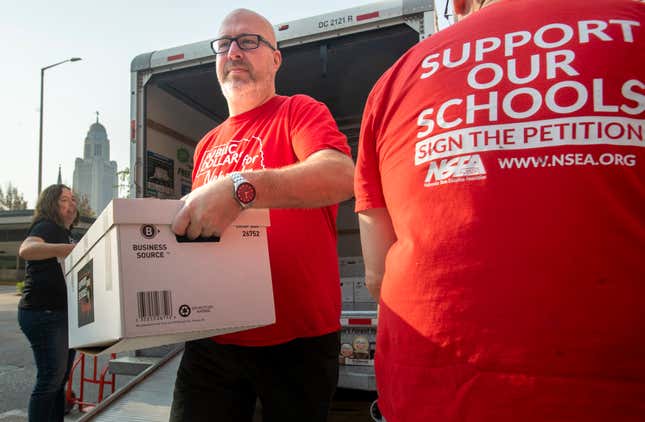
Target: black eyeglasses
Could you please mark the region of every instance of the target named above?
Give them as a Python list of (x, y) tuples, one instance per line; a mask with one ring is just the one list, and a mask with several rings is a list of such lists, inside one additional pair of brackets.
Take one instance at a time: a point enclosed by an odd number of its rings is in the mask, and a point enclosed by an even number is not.
[(257, 34), (241, 34), (235, 37), (223, 37), (212, 41), (211, 46), (212, 49), (216, 55), (227, 54), (233, 42), (236, 42), (240, 49), (245, 51), (257, 49), (261, 42), (275, 52), (276, 48), (272, 46), (268, 40)]

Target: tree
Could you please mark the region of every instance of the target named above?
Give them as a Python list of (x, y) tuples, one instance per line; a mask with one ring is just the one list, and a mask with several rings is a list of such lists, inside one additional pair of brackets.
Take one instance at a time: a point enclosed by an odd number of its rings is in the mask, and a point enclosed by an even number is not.
[(85, 194), (81, 196), (80, 201), (79, 201), (77, 206), (80, 216), (85, 217), (95, 218), (96, 214), (92, 209), (90, 205), (88, 197)]
[(22, 193), (18, 192), (17, 188), (10, 182), (6, 185), (6, 189), (4, 192), (0, 186), (0, 210), (5, 211), (19, 210), (23, 210), (27, 208), (27, 202), (25, 201)]

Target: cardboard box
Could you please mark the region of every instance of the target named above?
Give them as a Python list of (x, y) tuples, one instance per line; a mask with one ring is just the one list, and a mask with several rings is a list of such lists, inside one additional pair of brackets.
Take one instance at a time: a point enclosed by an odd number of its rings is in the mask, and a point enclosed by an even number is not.
[(350, 277), (340, 277), (341, 294), (341, 298), (343, 303), (354, 303), (354, 279), (356, 278)]
[(269, 210), (246, 210), (221, 236), (218, 242), (180, 243), (170, 229), (170, 223), (182, 205), (182, 201), (150, 199), (115, 199), (108, 205), (65, 261), (68, 302), (69, 346), (92, 355), (139, 349), (201, 338), (268, 325), (275, 322), (275, 315), (266, 231), (269, 221)]
[(353, 281), (354, 291), (354, 303), (370, 303), (375, 301), (369, 292), (367, 288), (364, 276), (362, 277), (351, 277), (355, 280)]
[(365, 275), (364, 264), (363, 258), (360, 256), (350, 256), (346, 257), (339, 257), (339, 267), (340, 277), (352, 277), (363, 276)]

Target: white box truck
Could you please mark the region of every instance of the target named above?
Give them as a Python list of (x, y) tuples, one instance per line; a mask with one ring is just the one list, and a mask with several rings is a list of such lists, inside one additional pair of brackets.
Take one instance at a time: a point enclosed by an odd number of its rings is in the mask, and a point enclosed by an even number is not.
[[(283, 95), (306, 94), (327, 104), (341, 131), (347, 136), (355, 158), (364, 103), (374, 83), (409, 48), (432, 33), (435, 25), (433, 0), (396, 0), (376, 3), (275, 25), (278, 44), (283, 56), (283, 64), (277, 75), (276, 85), (278, 93)], [(131, 175), (130, 196), (142, 197), (179, 198), (190, 191), (193, 153), (195, 146), (204, 134), (227, 118), (228, 109), (218, 85), (215, 70), (215, 56), (210, 47), (211, 39), (190, 44), (142, 54), (134, 58), (131, 69)], [(337, 223), (339, 260), (343, 306), (341, 321), (343, 328), (341, 341), (344, 345), (339, 386), (367, 390), (375, 390), (372, 364), (375, 347), (376, 304), (366, 293), (357, 218), (353, 212), (354, 200), (340, 204)], [(357, 359), (348, 345), (360, 347)], [(365, 343), (369, 343), (369, 357), (365, 353)]]

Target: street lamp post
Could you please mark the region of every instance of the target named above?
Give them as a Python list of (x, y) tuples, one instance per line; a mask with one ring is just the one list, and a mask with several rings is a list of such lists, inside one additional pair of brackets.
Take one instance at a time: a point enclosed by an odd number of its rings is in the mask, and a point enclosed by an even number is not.
[(40, 99), (40, 117), (39, 140), (39, 150), (38, 173), (38, 195), (40, 195), (42, 188), (42, 162), (43, 120), (43, 105), (44, 83), (44, 72), (48, 69), (62, 64), (68, 62), (72, 62), (79, 61), (82, 59), (77, 57), (73, 57), (63, 61), (41, 68), (41, 76)]

